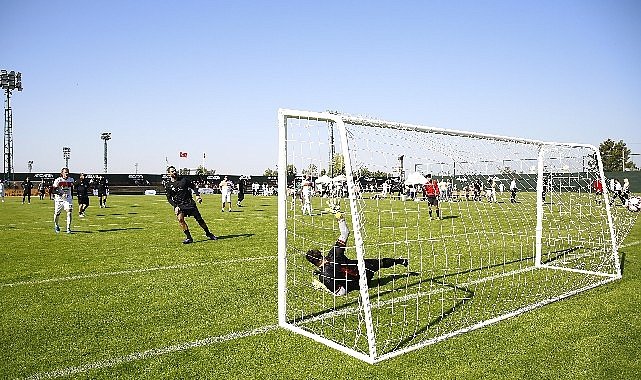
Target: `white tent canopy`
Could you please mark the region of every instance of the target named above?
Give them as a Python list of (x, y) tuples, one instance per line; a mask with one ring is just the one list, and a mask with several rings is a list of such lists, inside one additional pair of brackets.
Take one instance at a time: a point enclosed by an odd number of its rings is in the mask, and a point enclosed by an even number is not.
[(337, 182), (343, 182), (347, 180), (347, 178), (346, 176), (341, 174), (333, 178), (332, 181)]
[(331, 177), (327, 176), (328, 175), (324, 175), (318, 178), (317, 178), (315, 182), (318, 183), (326, 184), (331, 182), (332, 181)]
[(414, 172), (408, 176), (404, 183), (406, 185), (417, 185), (417, 184), (421, 185), (426, 184), (427, 180), (422, 174), (418, 172)]

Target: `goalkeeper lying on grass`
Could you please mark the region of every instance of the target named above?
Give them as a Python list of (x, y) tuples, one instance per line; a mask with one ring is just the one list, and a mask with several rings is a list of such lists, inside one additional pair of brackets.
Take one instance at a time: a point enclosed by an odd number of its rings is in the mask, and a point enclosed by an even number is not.
[[(338, 220), (340, 232), (340, 236), (326, 256), (323, 257), (322, 253), (318, 250), (314, 249), (307, 251), (306, 256), (307, 260), (318, 268), (313, 275), (318, 276), (318, 280), (314, 279), (314, 283), (334, 294), (340, 296), (344, 295), (348, 292), (359, 288), (359, 274), (357, 265), (358, 261), (350, 259), (345, 256), (345, 248), (347, 240), (349, 236), (349, 230), (343, 214), (339, 212), (335, 215)], [(380, 259), (365, 259), (366, 277), (369, 285), (376, 272), (382, 268), (389, 268), (395, 265), (401, 265), (408, 266), (408, 259), (403, 259), (382, 258)]]

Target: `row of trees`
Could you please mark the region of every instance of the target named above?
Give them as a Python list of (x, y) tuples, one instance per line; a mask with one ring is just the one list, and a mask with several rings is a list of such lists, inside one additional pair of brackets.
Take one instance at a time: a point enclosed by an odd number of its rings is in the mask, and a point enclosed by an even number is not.
[[(639, 169), (633, 161), (631, 157), (638, 154), (632, 153), (623, 140), (616, 142), (610, 138), (599, 144), (599, 148), (605, 172), (628, 171), (637, 171)], [(332, 164), (332, 173), (328, 173), (326, 169), (321, 169), (319, 173), (317, 165), (311, 164), (306, 168), (302, 169), (301, 175), (322, 176), (327, 174), (334, 176), (341, 174), (345, 174), (344, 158), (342, 154), (337, 154), (333, 157)], [(382, 171), (370, 171), (367, 167), (363, 167), (358, 170), (357, 176), (362, 177), (374, 177), (381, 178), (390, 176), (390, 174)], [(287, 176), (298, 176), (298, 171), (296, 167), (290, 164), (287, 168)], [(278, 176), (277, 170), (268, 168), (264, 173), (265, 176)], [(596, 157), (592, 157), (588, 165), (596, 165)], [(509, 172), (511, 168), (505, 168)]]

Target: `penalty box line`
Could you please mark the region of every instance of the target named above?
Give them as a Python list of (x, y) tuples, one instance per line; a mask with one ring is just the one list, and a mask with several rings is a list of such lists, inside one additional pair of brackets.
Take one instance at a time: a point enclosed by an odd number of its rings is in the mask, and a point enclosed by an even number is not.
[(11, 283), (0, 284), (0, 288), (24, 286), (29, 285), (36, 285), (48, 283), (53, 283), (78, 280), (104, 277), (146, 273), (158, 271), (186, 269), (202, 267), (213, 265), (224, 265), (242, 262), (277, 259), (277, 256), (263, 256), (261, 257), (241, 258), (237, 259), (214, 262), (183, 264), (168, 266), (163, 266), (147, 268), (109, 272), (86, 274), (37, 280), (22, 281)]
[(277, 325), (269, 325), (250, 330), (230, 333), (225, 335), (210, 337), (190, 342), (187, 342), (166, 347), (151, 349), (145, 351), (133, 353), (128, 355), (95, 362), (83, 365), (64, 368), (48, 372), (43, 372), (32, 375), (25, 379), (31, 380), (46, 379), (69, 376), (87, 372), (94, 370), (99, 370), (116, 366), (122, 364), (156, 357), (168, 354), (230, 341), (265, 333), (280, 327)]

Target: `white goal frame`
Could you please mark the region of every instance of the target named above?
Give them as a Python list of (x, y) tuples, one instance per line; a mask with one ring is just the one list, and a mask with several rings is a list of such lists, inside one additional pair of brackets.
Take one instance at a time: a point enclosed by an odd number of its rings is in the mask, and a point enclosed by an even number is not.
[[(598, 149), (592, 145), (550, 142), (453, 130), (353, 116), (331, 112), (315, 112), (286, 109), (278, 109), (279, 146), (278, 166), (278, 320), (281, 327), (307, 337), (369, 363), (375, 363), (446, 339), (450, 337), (486, 326), (621, 278), (617, 238), (613, 216), (608, 196), (608, 190), (605, 184), (603, 197), (606, 217), (609, 230), (607, 246), (611, 248), (611, 258), (614, 263), (614, 271), (602, 272), (560, 266), (542, 261), (543, 236), (544, 202), (538, 194), (544, 191), (545, 155), (547, 150), (555, 147), (584, 148), (593, 152), (598, 166), (598, 176), (602, 182), (606, 184), (601, 157)], [(527, 144), (539, 148), (539, 156), (536, 171), (537, 176), (536, 227), (534, 248), (534, 267), (599, 276), (601, 280), (587, 285), (537, 302), (500, 315), (495, 316), (423, 341), (389, 352), (379, 352), (376, 341), (376, 324), (373, 320), (370, 298), (370, 290), (364, 275), (360, 276), (360, 295), (358, 307), (362, 308), (363, 319), (367, 341), (367, 350), (357, 350), (309, 330), (288, 316), (288, 239), (290, 232), (288, 226), (289, 203), (288, 198), (288, 124), (292, 120), (313, 120), (317, 122), (331, 123), (338, 132), (342, 151), (350, 152), (350, 134), (345, 124), (430, 133), (510, 143)], [(359, 273), (365, 273), (365, 238), (361, 232), (361, 216), (358, 211), (359, 191), (350, 154), (344, 154), (344, 163), (347, 188), (347, 204), (343, 208), (351, 217), (353, 245), (357, 260)], [(326, 314), (312, 317), (315, 319), (324, 318), (332, 318), (334, 311), (328, 310)], [(516, 271), (508, 274), (513, 276), (520, 274)], [(462, 285), (474, 286), (473, 282)]]

